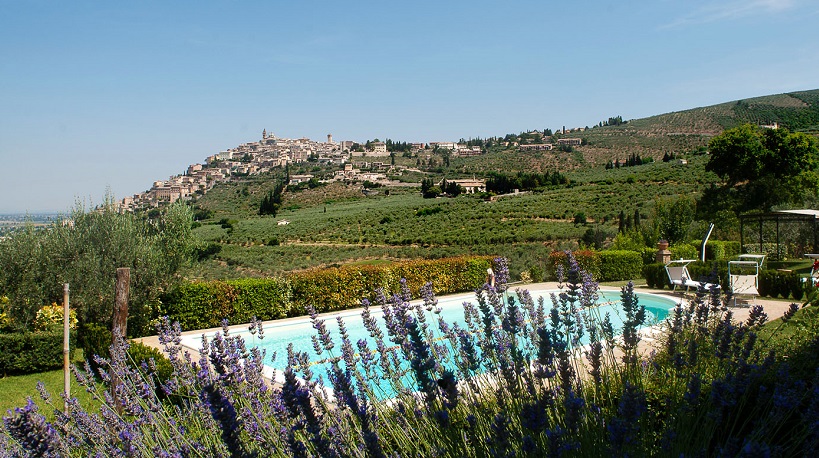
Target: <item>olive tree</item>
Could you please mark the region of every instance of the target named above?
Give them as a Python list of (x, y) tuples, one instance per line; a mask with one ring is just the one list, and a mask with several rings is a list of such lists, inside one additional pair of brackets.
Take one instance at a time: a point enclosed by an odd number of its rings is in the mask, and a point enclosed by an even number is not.
[(129, 335), (141, 335), (150, 332), (149, 322), (154, 315), (158, 297), (176, 281), (180, 268), (190, 260), (194, 245), (191, 229), (192, 213), (187, 205), (179, 203), (170, 206), (156, 218), (148, 218), (143, 215), (119, 212), (109, 199), (105, 204), (91, 211), (86, 211), (80, 204), (68, 215), (42, 230), (29, 226), (0, 243), (0, 293), (10, 298), (10, 315), (18, 327), (27, 328), (41, 306), (61, 300), (63, 283), (70, 283), (71, 305), (76, 309), (80, 324), (91, 323), (109, 325), (112, 315), (117, 267), (131, 268), (131, 279), (129, 303)]

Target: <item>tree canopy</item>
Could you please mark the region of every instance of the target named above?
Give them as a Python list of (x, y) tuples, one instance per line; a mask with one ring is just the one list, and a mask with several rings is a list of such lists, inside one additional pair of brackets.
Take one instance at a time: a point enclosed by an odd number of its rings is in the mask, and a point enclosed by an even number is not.
[(81, 324), (90, 323), (109, 325), (113, 309), (116, 269), (120, 267), (132, 268), (131, 280), (128, 335), (143, 335), (153, 332), (150, 322), (158, 296), (175, 282), (180, 268), (190, 260), (195, 243), (191, 232), (192, 210), (182, 202), (170, 206), (155, 219), (129, 213), (119, 213), (110, 201), (92, 212), (78, 206), (68, 218), (53, 223), (50, 227), (38, 230), (30, 226), (0, 242), (0, 292), (11, 300), (10, 315), (16, 326), (25, 329), (42, 306), (62, 300), (62, 283), (70, 283), (71, 304), (76, 310)]
[[(724, 187), (705, 190), (703, 199), (717, 200), (724, 203), (730, 202), (735, 211), (768, 210), (773, 206), (784, 204), (801, 204), (806, 197), (815, 194), (819, 176), (816, 169), (819, 164), (819, 149), (815, 138), (802, 132), (791, 132), (786, 129), (762, 129), (749, 123), (726, 131), (709, 141), (710, 158), (705, 170), (714, 172), (725, 181)], [(715, 211), (723, 208), (711, 208)], [(714, 206), (706, 203), (709, 208)]]

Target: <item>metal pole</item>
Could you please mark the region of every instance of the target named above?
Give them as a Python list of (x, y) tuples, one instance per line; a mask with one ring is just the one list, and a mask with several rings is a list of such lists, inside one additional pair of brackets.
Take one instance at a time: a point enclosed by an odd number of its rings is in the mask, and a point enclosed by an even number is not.
[(742, 216), (740, 216), (740, 254), (744, 253), (744, 222), (745, 218)]
[(64, 327), (63, 352), (64, 360), (64, 390), (66, 395), (64, 407), (66, 415), (69, 409), (68, 400), (70, 397), (70, 347), (69, 336), (70, 322), (69, 299), (69, 284), (65, 283), (63, 286), (63, 291), (64, 295), (63, 299)]

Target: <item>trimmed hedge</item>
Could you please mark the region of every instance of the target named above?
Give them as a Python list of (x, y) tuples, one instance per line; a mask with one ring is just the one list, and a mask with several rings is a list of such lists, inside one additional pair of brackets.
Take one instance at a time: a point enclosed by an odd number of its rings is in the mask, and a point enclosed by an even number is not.
[(706, 249), (705, 260), (723, 260), (736, 258), (740, 253), (740, 243), (737, 241), (708, 241), (706, 245)]
[(284, 279), (242, 279), (240, 280), (197, 282), (187, 283), (179, 285), (163, 297), (161, 314), (169, 316), (172, 321), (179, 321), (181, 328), (187, 330), (219, 327), (225, 318), (232, 323), (248, 323), (254, 316), (262, 320), (282, 318), (290, 315), (291, 295), (290, 283)]
[[(129, 345), (127, 352), (133, 363), (138, 367), (144, 362), (150, 367), (150, 361), (153, 360), (155, 371), (153, 375), (157, 384), (165, 383), (170, 379), (174, 372), (174, 368), (171, 362), (162, 352), (155, 348), (145, 345), (140, 342), (132, 341)], [(164, 394), (161, 388), (155, 391), (161, 396)]]
[[(600, 274), (600, 260), (597, 252), (589, 250), (579, 250), (572, 253), (580, 268), (590, 274), (599, 281), (602, 281)], [(546, 265), (546, 276), (547, 280), (554, 281), (558, 279), (557, 274), (557, 266), (562, 265), (565, 273), (568, 268), (568, 262), (566, 252), (562, 251), (553, 251), (549, 256)]]
[(420, 288), (430, 280), (435, 294), (447, 294), (474, 290), (480, 287), (486, 280), (487, 269), (493, 266), (492, 256), (479, 257), (457, 257), (432, 260), (417, 260), (391, 265), (349, 266), (325, 269), (317, 269), (291, 274), (288, 278), (292, 286), (292, 309), (295, 315), (304, 314), (308, 305), (312, 305), (319, 313), (356, 307), (360, 306), (363, 297), (373, 301), (375, 289), (382, 288), (387, 294), (400, 292), (400, 280), (404, 278), (413, 298), (419, 297)]
[[(642, 270), (644, 253), (626, 250), (609, 250), (597, 252), (586, 250), (580, 250), (573, 253), (580, 267), (591, 274), (599, 281), (617, 281), (634, 279), (640, 277)], [(562, 264), (564, 269), (568, 268), (566, 252), (556, 251), (549, 255), (546, 268), (547, 280), (557, 280), (557, 266)]]
[[(5, 334), (0, 334), (0, 372), (4, 375), (15, 375), (40, 372), (63, 368), (63, 330), (55, 331), (18, 332)], [(71, 342), (75, 342), (77, 332), (71, 331), (69, 337)]]
[(474, 256), (412, 261), (388, 265), (348, 266), (304, 271), (291, 274), (282, 279), (249, 279), (225, 281), (194, 282), (181, 285), (163, 296), (160, 315), (168, 315), (172, 321), (178, 321), (183, 330), (188, 330), (219, 327), (224, 318), (233, 323), (248, 323), (254, 316), (262, 321), (306, 314), (306, 305), (313, 305), (318, 313), (359, 307), (363, 298), (374, 299), (374, 290), (381, 288), (388, 293), (400, 291), (400, 280), (404, 278), (414, 298), (418, 297), (421, 286), (431, 280), (435, 294), (446, 294), (476, 290), (486, 281), (487, 269), (493, 267), (493, 258), (489, 256)]
[[(773, 298), (780, 297), (786, 299), (790, 298), (797, 301), (804, 297), (806, 285), (802, 280), (802, 276), (793, 272), (784, 272), (771, 269), (761, 269), (759, 275), (759, 289), (760, 296)], [(727, 263), (705, 262), (695, 262), (688, 265), (688, 269), (693, 279), (698, 280), (716, 274), (723, 290), (727, 291), (729, 286)], [(667, 288), (671, 289), (666, 271), (662, 263), (656, 263), (643, 266), (643, 274), (649, 287), (659, 289)]]
[(669, 246), (669, 250), (671, 253), (671, 259), (699, 259), (698, 247), (690, 244), (676, 244), (678, 245)]
[(662, 289), (669, 284), (668, 276), (662, 263), (652, 263), (650, 264), (644, 264), (642, 271), (643, 277), (646, 281), (648, 287), (651, 288)]
[(623, 250), (607, 250), (598, 253), (600, 264), (600, 275), (601, 281), (612, 281), (631, 280), (641, 276), (643, 264), (643, 259), (641, 253), (633, 251)]

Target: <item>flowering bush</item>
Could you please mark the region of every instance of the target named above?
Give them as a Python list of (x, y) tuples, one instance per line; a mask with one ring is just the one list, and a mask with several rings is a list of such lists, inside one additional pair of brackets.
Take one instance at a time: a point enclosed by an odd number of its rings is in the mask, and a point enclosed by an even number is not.
[[(67, 414), (55, 409), (53, 422), (47, 421), (32, 402), (4, 416), (0, 447), (4, 455), (161, 456), (320, 456), (324, 457), (453, 456), (808, 456), (819, 443), (819, 379), (796, 379), (756, 336), (766, 317), (757, 307), (745, 323), (735, 323), (718, 290), (700, 292), (690, 304), (677, 306), (666, 326), (667, 334), (657, 352), (647, 356), (638, 351), (646, 313), (630, 284), (621, 289), (621, 330), (595, 306), (598, 285), (568, 256), (568, 269), (557, 269), (563, 288), (546, 299), (506, 292), (508, 273), (503, 262), (496, 263), (495, 287), (486, 284), (477, 291), (475, 302), (464, 302), (465, 325), (448, 324), (437, 315), (437, 301), (429, 284), (421, 288), (422, 301), (411, 303), (407, 284), (389, 298), (382, 291), (363, 303), (362, 321), (372, 340), (352, 341), (343, 320), (337, 317), (340, 341), (332, 338), (322, 318), (312, 313), (314, 356), (329, 361), (327, 373), (319, 373), (307, 353), (289, 347), (281, 383), (272, 386), (261, 376), (266, 355), (227, 330), (203, 342), (198, 363), (179, 346), (180, 327), (164, 319), (159, 338), (174, 368), (171, 377), (158, 383), (152, 363), (129, 364), (124, 342), (114, 347), (109, 360), (100, 359), (99, 384), (88, 371), (75, 369), (76, 377), (102, 404), (98, 412), (87, 412), (71, 398)], [(260, 322), (249, 326), (257, 338), (264, 338)], [(383, 311), (383, 328), (371, 312), (375, 306)], [(50, 403), (50, 395), (41, 389), (41, 396)]]
[(11, 316), (8, 314), (8, 310), (10, 302), (7, 296), (0, 296), (0, 332), (7, 329), (11, 328), (12, 322)]
[[(64, 307), (52, 302), (51, 305), (41, 307), (37, 312), (33, 324), (35, 330), (44, 331), (55, 331), (62, 330), (64, 326)], [(69, 309), (69, 325), (70, 329), (75, 330), (77, 326), (77, 318), (75, 309)]]

